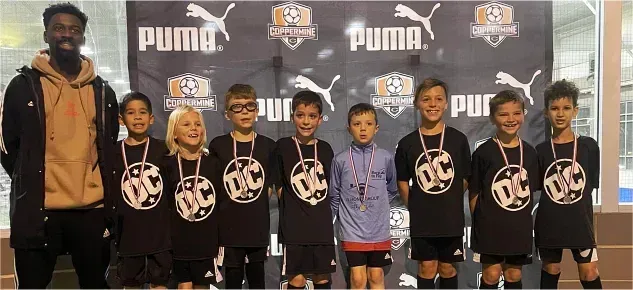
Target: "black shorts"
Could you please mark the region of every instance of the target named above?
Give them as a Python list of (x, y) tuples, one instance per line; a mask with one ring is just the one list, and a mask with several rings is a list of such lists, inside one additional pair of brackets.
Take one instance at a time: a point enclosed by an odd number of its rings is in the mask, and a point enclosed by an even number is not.
[[(578, 264), (594, 262), (598, 261), (597, 248), (588, 248), (586, 249), (570, 249), (574, 259)], [(538, 248), (539, 259), (544, 262), (556, 263), (560, 263), (562, 260), (562, 248)]]
[(217, 267), (217, 263), (216, 259), (205, 259), (201, 260), (173, 260), (173, 272), (175, 280), (179, 283), (191, 282), (195, 285), (206, 285), (218, 283), (222, 281), (222, 277)]
[(119, 257), (117, 265), (117, 275), (122, 286), (129, 287), (138, 287), (148, 283), (155, 285), (167, 286), (172, 265), (172, 256), (169, 250), (157, 253), (148, 255)]
[(263, 262), (267, 260), (268, 252), (268, 247), (220, 247), (217, 262), (218, 266), (233, 267), (243, 267), (245, 263), (253, 262)]
[(315, 274), (327, 274), (336, 272), (336, 261), (334, 245), (311, 245), (307, 246), (301, 245), (285, 245), (281, 275)]
[(410, 259), (421, 261), (428, 261), (437, 260), (441, 262), (448, 263), (461, 262), (465, 260), (465, 251), (463, 243), (463, 237), (415, 237), (411, 238), (411, 246), (409, 256)]
[(502, 264), (502, 263), (514, 265), (527, 265), (532, 263), (532, 254), (512, 255), (498, 255), (484, 254), (474, 253), (473, 257), (473, 261), (484, 264)]
[(46, 236), (46, 243), (44, 248), (28, 249), (14, 249), (15, 259), (15, 278), (18, 289), (45, 289), (51, 280), (57, 261), (57, 256), (68, 252), (71, 256), (74, 268), (78, 278), (79, 288), (86, 289), (100, 289), (109, 288), (106, 279), (111, 257), (110, 253), (111, 241), (106, 232), (105, 214), (105, 208), (96, 208), (92, 209), (54, 210), (45, 210), (47, 219), (42, 231)]
[(393, 260), (389, 249), (385, 251), (345, 251), (345, 256), (346, 256), (349, 267), (363, 266), (372, 267), (384, 267), (392, 264)]

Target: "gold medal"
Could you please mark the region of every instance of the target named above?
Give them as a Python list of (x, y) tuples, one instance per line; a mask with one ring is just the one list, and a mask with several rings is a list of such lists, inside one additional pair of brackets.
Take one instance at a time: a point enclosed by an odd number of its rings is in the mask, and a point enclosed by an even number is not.
[(361, 212), (365, 212), (367, 208), (365, 204), (361, 204), (360, 206), (360, 210)]
[(572, 200), (570, 196), (568, 195), (566, 195), (563, 200), (564, 203), (566, 204), (570, 204)]
[(188, 219), (190, 222), (194, 222), (195, 220), (195, 216), (193, 213), (188, 215)]
[(313, 207), (314, 206), (317, 204), (317, 200), (314, 198), (313, 197), (310, 201), (310, 203)]
[(433, 185), (435, 186), (439, 186), (440, 184), (440, 183), (439, 179), (435, 178), (434, 180), (433, 178)]
[(518, 204), (520, 201), (518, 197), (516, 196), (515, 196), (512, 201), (513, 204), (518, 205)]
[(247, 190), (246, 192), (245, 190), (241, 192), (241, 197), (243, 198), (247, 198)]

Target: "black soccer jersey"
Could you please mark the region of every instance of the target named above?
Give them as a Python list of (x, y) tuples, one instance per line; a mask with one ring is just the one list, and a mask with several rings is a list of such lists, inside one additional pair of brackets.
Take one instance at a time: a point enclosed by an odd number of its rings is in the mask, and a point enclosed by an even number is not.
[[(299, 145), (304, 159), (305, 173), (303, 169), (295, 143), (290, 136), (277, 141), (276, 155), (280, 173), (280, 180), (276, 183), (282, 185), (282, 194), (279, 204), (279, 234), (281, 243), (285, 244), (306, 245), (334, 245), (333, 225), (328, 190), (328, 181), (330, 174), (330, 167), (334, 154), (332, 148), (326, 141), (318, 140), (317, 145), (318, 163), (315, 167), (314, 156), (314, 145)], [(309, 183), (313, 176), (317, 176), (313, 183), (314, 193), (310, 189)]]
[(249, 168), (249, 158), (252, 146), (251, 142), (236, 142), (237, 152), (237, 165), (234, 157), (233, 148), (233, 139), (230, 133), (216, 138), (208, 145), (212, 155), (217, 156), (222, 170), (223, 185), (219, 190), (219, 194), (220, 224), (219, 229), (220, 245), (234, 247), (265, 247), (269, 245), (270, 226), (268, 190), (272, 183), (273, 179), (271, 175), (274, 168), (274, 162), (273, 152), (276, 144), (272, 139), (258, 134), (255, 139), (251, 162)]
[[(554, 161), (550, 140), (545, 141), (537, 146), (539, 165), (543, 188), (536, 217), (535, 228), (535, 242), (537, 247), (552, 248), (593, 248), (596, 244), (594, 239), (593, 220), (592, 191), (599, 186), (600, 154), (597, 142), (590, 137), (580, 136), (577, 140), (577, 150), (576, 165), (572, 174), (573, 142), (562, 144), (554, 144), (558, 161), (556, 165)], [(569, 186), (570, 190), (567, 196), (564, 190)], [(570, 198), (566, 202), (566, 196)]]
[(150, 254), (170, 249), (171, 245), (169, 227), (169, 200), (165, 196), (163, 187), (164, 181), (161, 170), (162, 162), (167, 153), (167, 149), (163, 140), (158, 140), (150, 137), (148, 150), (144, 166), (142, 161), (147, 141), (142, 144), (132, 146), (125, 144), (125, 152), (128, 168), (126, 172), (121, 147), (122, 141), (117, 142), (114, 164), (114, 174), (113, 187), (116, 191), (115, 197), (117, 233), (117, 248), (119, 256), (129, 256)]
[[(202, 154), (197, 185), (195, 183), (195, 175), (197, 160), (191, 160), (181, 159), (183, 175), (182, 181), (180, 176), (177, 155), (167, 157), (165, 170), (171, 201), (171, 223), (173, 258), (179, 260), (195, 260), (213, 258), (217, 256), (219, 247), (218, 234), (218, 207), (216, 202), (217, 194), (222, 183), (219, 165), (216, 157)], [(184, 193), (182, 182), (184, 182)]]
[[(427, 151), (433, 161), (429, 163), (420, 140), (419, 130), (414, 131), (400, 140), (397, 146), (395, 160), (398, 180), (403, 181), (413, 180), (409, 193), (408, 204), (410, 215), (410, 231), (411, 237), (440, 237), (463, 236), (464, 228), (464, 187), (463, 180), (467, 180), (470, 175), (470, 149), (467, 138), (462, 132), (447, 126), (445, 131), (441, 157), (439, 151), (441, 134), (424, 136)], [(435, 184), (434, 164), (437, 169), (436, 173), (439, 178), (439, 183)]]
[[(504, 255), (519, 255), (532, 253), (532, 206), (533, 192), (540, 188), (537, 156), (534, 148), (523, 140), (523, 168), (520, 168), (520, 150), (519, 146), (512, 148), (503, 148), (511, 168), (509, 172), (496, 142), (491, 138), (476, 149), (472, 157), (472, 174), (469, 180), (469, 192), (474, 193), (479, 193), (472, 221), (471, 247), (473, 251), (481, 254)], [(515, 185), (516, 191), (512, 191), (513, 184)]]

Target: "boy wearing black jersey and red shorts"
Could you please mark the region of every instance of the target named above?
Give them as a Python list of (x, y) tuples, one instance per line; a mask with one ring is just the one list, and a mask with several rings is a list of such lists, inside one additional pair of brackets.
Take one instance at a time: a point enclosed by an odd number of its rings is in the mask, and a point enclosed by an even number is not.
[[(470, 148), (466, 136), (455, 128), (446, 126), (442, 118), (447, 106), (447, 85), (439, 79), (424, 79), (416, 90), (414, 102), (420, 113), (422, 120), (420, 128), (401, 139), (396, 150), (395, 161), (400, 194), (411, 215), (411, 247), (410, 258), (418, 261), (417, 289), (435, 289), (434, 279), (439, 272), (441, 289), (456, 289), (458, 285), (455, 263), (464, 261), (465, 253), (463, 245), (464, 213), (464, 193), (467, 186), (466, 181), (470, 174)], [(408, 185), (413, 178), (413, 187)]]
[(265, 282), (264, 262), (267, 258), (267, 248), (269, 244), (269, 201), (273, 158), (271, 158), (276, 143), (271, 139), (255, 132), (253, 127), (259, 110), (254, 89), (250, 85), (236, 84), (231, 86), (225, 96), (225, 117), (233, 123), (233, 129), (231, 133), (214, 138), (209, 145), (211, 155), (216, 156), (219, 160), (223, 178), (223, 185), (218, 196), (220, 215), (219, 237), (221, 248), (217, 263), (225, 268), (226, 289), (241, 289), (245, 271), (249, 288), (254, 289), (266, 289)]
[(217, 267), (217, 259), (219, 246), (218, 237), (218, 206), (216, 200), (219, 189), (222, 184), (219, 163), (215, 156), (210, 156), (204, 146), (207, 141), (203, 116), (200, 111), (188, 105), (180, 105), (170, 114), (167, 129), (166, 143), (169, 150), (168, 156), (164, 162), (166, 184), (165, 188), (168, 193), (172, 204), (170, 221), (173, 256), (173, 275), (178, 284), (178, 289), (209, 289), (209, 285), (220, 282), (222, 277)]
[(328, 275), (336, 271), (333, 225), (328, 192), (328, 181), (330, 174), (330, 168), (334, 153), (330, 145), (325, 141), (314, 137), (315, 132), (322, 121), (322, 102), (320, 96), (310, 91), (301, 91), (294, 96), (292, 101), (293, 121), (296, 127), (296, 135), (277, 140), (276, 157), (280, 176), (277, 182), (279, 199), (279, 236), (284, 248), (282, 275), (288, 275), (288, 289), (303, 289), (306, 284), (306, 276), (311, 276), (316, 289), (328, 289), (332, 286)]
[(471, 247), (474, 252), (473, 260), (482, 264), (482, 275), (479, 289), (497, 289), (500, 276), (504, 275), (506, 289), (522, 289), (521, 276), (522, 266), (532, 263), (532, 196), (534, 191), (540, 189), (537, 156), (534, 148), (518, 136), (518, 132), (524, 120), (524, 104), (523, 97), (514, 91), (506, 90), (498, 93), (489, 102), (491, 122), (497, 127), (496, 135), (479, 146), (472, 156), (472, 173), (469, 183), (470, 208), (472, 215), (472, 226)]
[(122, 287), (140, 287), (149, 282), (151, 288), (165, 288), (168, 282), (172, 264), (170, 231), (168, 226), (169, 222), (169, 201), (163, 193), (164, 180), (160, 170), (163, 160), (167, 153), (165, 142), (148, 136), (148, 130), (154, 120), (151, 103), (147, 96), (139, 92), (131, 92), (124, 96), (120, 105), (119, 123), (127, 127), (128, 137), (118, 142), (116, 152), (113, 187), (119, 189), (117, 194), (114, 194), (116, 216), (115, 220), (117, 232), (115, 241), (118, 256), (117, 275)]
[(544, 96), (546, 117), (550, 122), (552, 130), (552, 138), (536, 146), (543, 187), (535, 222), (535, 241), (539, 256), (543, 263), (540, 283), (541, 289), (556, 289), (560, 275), (560, 265), (563, 249), (570, 249), (578, 266), (580, 282), (585, 289), (598, 289), (602, 288), (597, 266), (598, 259), (593, 227), (593, 215), (592, 192), (599, 187), (600, 152), (597, 142), (589, 136), (578, 136), (572, 131), (571, 122), (578, 112), (578, 99), (579, 91), (573, 83), (564, 80), (556, 82), (545, 90)]

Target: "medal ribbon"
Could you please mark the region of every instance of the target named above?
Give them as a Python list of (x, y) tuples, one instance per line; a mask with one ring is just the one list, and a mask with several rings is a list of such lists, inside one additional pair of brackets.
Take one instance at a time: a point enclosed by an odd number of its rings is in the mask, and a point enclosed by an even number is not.
[(352, 152), (352, 146), (350, 146), (349, 151), (349, 156), (351, 164), (354, 179), (358, 193), (362, 196), (360, 201), (363, 205), (367, 197), (367, 193), (369, 185), (368, 185), (371, 173), (371, 171), (373, 163), (375, 151), (375, 145), (372, 145), (372, 150), (370, 162), (368, 171), (367, 173), (365, 185), (364, 192), (361, 192), (355, 167)]
[(439, 157), (441, 157), (443, 150), (442, 152), (443, 146), (444, 136), (446, 125), (444, 124), (441, 134), (437, 161), (436, 163), (433, 163), (431, 157), (428, 152), (427, 147), (424, 140), (423, 135), (420, 129), (417, 131), (419, 131), (419, 135), (424, 152), (433, 174), (434, 174), (435, 179), (439, 179), (439, 177), (437, 173), (437, 169), (439, 165)]
[(182, 190), (183, 190), (183, 198), (191, 215), (193, 215), (193, 208), (195, 200), (195, 196), (197, 193), (198, 184), (199, 172), (201, 161), (201, 155), (199, 155), (197, 159), (197, 163), (195, 171), (194, 186), (192, 193), (193, 199), (190, 204), (187, 197), (184, 180), (180, 154), (178, 152), (177, 157), (180, 177)]
[(124, 141), (121, 142), (121, 146), (122, 156), (125, 168), (125, 172), (127, 176), (130, 183), (130, 187), (131, 187), (137, 203), (140, 204), (139, 198), (140, 196), (141, 186), (144, 172), (144, 168), (148, 151), (150, 141), (149, 137), (147, 137), (145, 146), (143, 154), (141, 167), (140, 174), (137, 185), (136, 191), (132, 183), (132, 178), (129, 169), (126, 154), (125, 146)]
[(318, 139), (315, 139), (314, 146), (314, 168), (312, 176), (308, 175), (308, 174), (305, 167), (304, 161), (297, 138), (293, 136), (293, 137), (300, 160), (305, 177), (312, 195), (313, 196), (316, 191), (314, 184), (316, 179), (316, 174), (318, 163), (318, 157), (317, 152), (318, 154), (317, 145)]
[(231, 132), (231, 134), (233, 142), (233, 148), (234, 164), (238, 177), (238, 182), (240, 186), (240, 190), (243, 191), (249, 190), (248, 189), (247, 181), (250, 176), (250, 168), (252, 160), (252, 156), (253, 156), (256, 134), (254, 131), (251, 142), (251, 147), (248, 164), (246, 177), (245, 175), (244, 177), (244, 181), (242, 183), (242, 175), (239, 169), (237, 158), (237, 147), (236, 143), (237, 143), (233, 132)]
[(519, 179), (516, 185), (515, 184), (514, 180), (507, 157), (506, 153), (505, 153), (498, 136), (496, 136), (495, 141), (498, 146), (500, 151), (501, 151), (506, 167), (507, 172), (510, 173), (510, 177), (512, 185), (512, 193), (514, 197), (518, 198), (517, 194), (521, 181), (521, 176), (523, 168), (523, 149), (522, 140), (517, 136), (519, 144), (520, 152), (520, 160), (519, 175)]
[(557, 176), (560, 183), (567, 188), (563, 188), (563, 192), (567, 198), (572, 189), (570, 187), (575, 168), (577, 156), (577, 137), (574, 133), (573, 150), (572, 167), (568, 178), (566, 182), (559, 169), (558, 165), (558, 161), (555, 149), (553, 140), (551, 139), (550, 141), (554, 159), (555, 167), (556, 165)]

